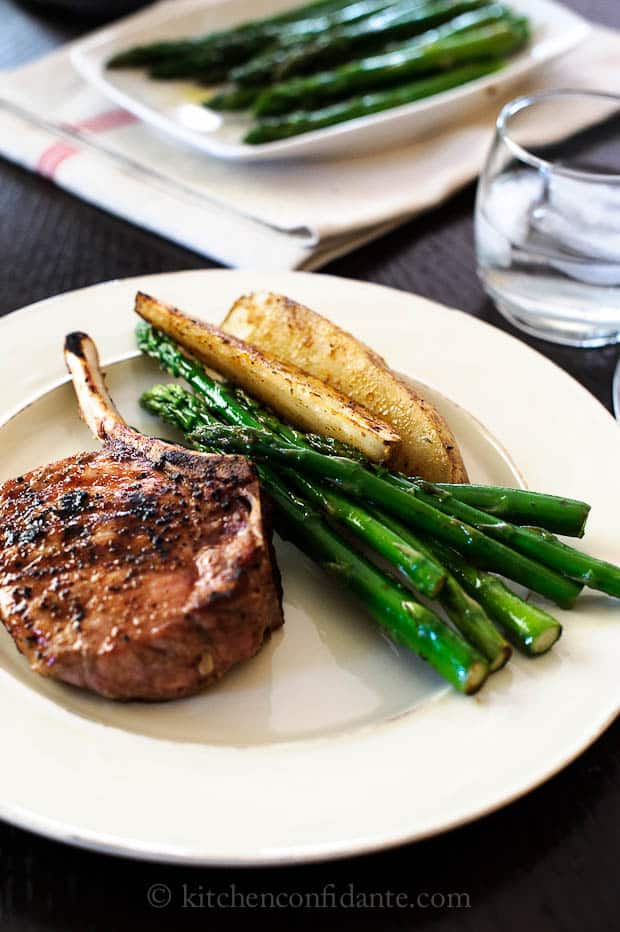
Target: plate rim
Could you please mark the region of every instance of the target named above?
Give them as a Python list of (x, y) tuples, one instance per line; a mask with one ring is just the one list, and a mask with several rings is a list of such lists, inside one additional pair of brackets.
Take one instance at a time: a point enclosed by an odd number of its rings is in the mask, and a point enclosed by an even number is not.
[(264, 854), (259, 858), (253, 855), (236, 857), (190, 853), (181, 848), (170, 847), (157, 852), (146, 843), (124, 841), (115, 836), (100, 832), (95, 836), (85, 833), (79, 828), (16, 806), (8, 809), (0, 799), (0, 819), (16, 827), (77, 848), (101, 854), (154, 863), (214, 868), (249, 868), (297, 866), (327, 862), (381, 853), (448, 833), (477, 821), (517, 802), (552, 779), (573, 763), (606, 732), (620, 715), (617, 706), (601, 717), (595, 731), (578, 740), (568, 756), (557, 762), (530, 784), (473, 811), (443, 824), (438, 828), (430, 828), (410, 836), (399, 834), (384, 838), (364, 837), (325, 848), (318, 844), (299, 848), (292, 857), (287, 851)]
[[(99, 832), (93, 837), (76, 826), (12, 807), (7, 808), (3, 799), (0, 803), (0, 815), (9, 822), (60, 840), (98, 851), (147, 860), (200, 865), (218, 865), (239, 866), (302, 863), (356, 855), (384, 849), (427, 837), (463, 825), (514, 801), (550, 778), (570, 763), (603, 733), (618, 714), (620, 701), (616, 698), (599, 711), (595, 722), (574, 738), (568, 751), (560, 752), (537, 776), (506, 793), (501, 790), (489, 802), (441, 824), (412, 833), (405, 830), (390, 836), (368, 837), (358, 836), (328, 848), (315, 844), (284, 851), (270, 850), (257, 855), (230, 857), (180, 849), (176, 846), (155, 850), (147, 845)], [(285, 280), (291, 284), (302, 279), (320, 280), (325, 286), (352, 287), (392, 293), (415, 300), (414, 296), (386, 286), (346, 279), (334, 279), (330, 276), (304, 273), (284, 273), (234, 272), (226, 270), (188, 270), (178, 273), (166, 273), (156, 276), (135, 276), (128, 279), (102, 283), (51, 297), (27, 306), (0, 319), (0, 329), (17, 324), (18, 328), (33, 314), (51, 304), (98, 290), (102, 291), (120, 285), (127, 289), (138, 283), (170, 282), (178, 276), (201, 279), (216, 276), (247, 280), (253, 276), (265, 278)], [(590, 405), (594, 400), (616, 430), (616, 424), (609, 412), (575, 379), (540, 353), (508, 334), (461, 311), (454, 311), (422, 298), (422, 304), (457, 316), (469, 326), (491, 331), (503, 341), (536, 359), (574, 385)], [(490, 429), (492, 436), (501, 444), (502, 440)]]

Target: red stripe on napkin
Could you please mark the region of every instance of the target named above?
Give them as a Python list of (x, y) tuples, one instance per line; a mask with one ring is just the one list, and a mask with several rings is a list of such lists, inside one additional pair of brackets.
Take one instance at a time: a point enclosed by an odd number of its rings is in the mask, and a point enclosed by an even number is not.
[(138, 118), (129, 112), (121, 108), (116, 108), (101, 113), (92, 117), (70, 124), (74, 128), (87, 130), (94, 133), (103, 132), (138, 122)]
[(49, 178), (53, 178), (59, 166), (68, 158), (78, 153), (79, 149), (63, 142), (55, 142), (42, 152), (36, 166), (36, 171), (43, 176)]
[[(138, 122), (138, 118), (122, 108), (115, 108), (74, 123), (66, 124), (69, 128), (84, 130), (95, 133), (104, 132)], [(36, 165), (36, 171), (45, 177), (52, 179), (60, 165), (67, 159), (81, 151), (78, 147), (60, 141), (52, 144), (43, 151)]]

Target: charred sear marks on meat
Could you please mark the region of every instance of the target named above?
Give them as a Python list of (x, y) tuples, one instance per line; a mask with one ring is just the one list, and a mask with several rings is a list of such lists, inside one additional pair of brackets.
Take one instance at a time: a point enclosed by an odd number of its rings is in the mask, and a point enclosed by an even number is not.
[[(174, 472), (165, 458), (155, 465), (131, 452), (125, 444), (113, 444), (102, 452), (82, 454), (30, 473), (22, 483), (8, 482), (0, 491), (0, 521), (4, 542), (0, 552), (0, 612), (20, 651), (28, 656), (34, 669), (112, 696), (153, 698), (188, 694), (220, 676), (230, 665), (257, 652), (268, 630), (282, 622), (268, 551), (254, 513), (261, 508), (257, 483), (246, 463), (235, 458), (210, 458), (188, 452), (174, 462)], [(212, 657), (205, 665), (205, 650)]]
[[(264, 521), (259, 486), (251, 465), (242, 457), (208, 456), (138, 435), (118, 420), (96, 427), (105, 444), (99, 453), (81, 453), (9, 481), (0, 487), (0, 618), (35, 671), (116, 698), (166, 699), (192, 694), (222, 676), (233, 665), (256, 654), (269, 631), (282, 623), (279, 584), (272, 560), (270, 532)], [(83, 361), (89, 385), (80, 398), (83, 410), (92, 391), (102, 412), (100, 388), (81, 335), (74, 357)]]

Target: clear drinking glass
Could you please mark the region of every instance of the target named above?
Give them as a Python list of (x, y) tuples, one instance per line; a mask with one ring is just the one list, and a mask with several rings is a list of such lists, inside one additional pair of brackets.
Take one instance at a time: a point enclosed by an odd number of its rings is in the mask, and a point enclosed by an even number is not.
[(478, 189), (475, 220), (478, 269), (482, 282), (502, 314), (518, 327), (543, 339), (574, 346), (593, 347), (620, 341), (620, 96), (581, 91), (550, 91), (512, 101), (503, 108), (497, 120), (495, 136)]

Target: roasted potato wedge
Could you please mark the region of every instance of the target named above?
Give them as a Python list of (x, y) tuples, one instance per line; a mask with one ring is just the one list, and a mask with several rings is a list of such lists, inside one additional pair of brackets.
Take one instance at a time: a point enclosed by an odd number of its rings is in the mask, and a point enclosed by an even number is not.
[(194, 357), (275, 410), (282, 418), (305, 430), (333, 437), (354, 446), (375, 462), (385, 462), (399, 442), (399, 436), (390, 426), (332, 387), (292, 365), (241, 341), (214, 326), (187, 316), (177, 309), (140, 292), (136, 296), (135, 310), (137, 314), (180, 344)]
[(401, 444), (393, 449), (388, 463), (392, 468), (410, 475), (417, 475), (432, 481), (468, 482), (467, 473), (455, 439), (446, 423), (436, 410), (390, 369), (382, 358), (350, 334), (315, 312), (284, 296), (267, 292), (258, 292), (241, 297), (233, 306), (222, 324), (222, 330), (254, 345), (284, 362), (295, 365), (340, 391), (390, 425), (400, 435)]

